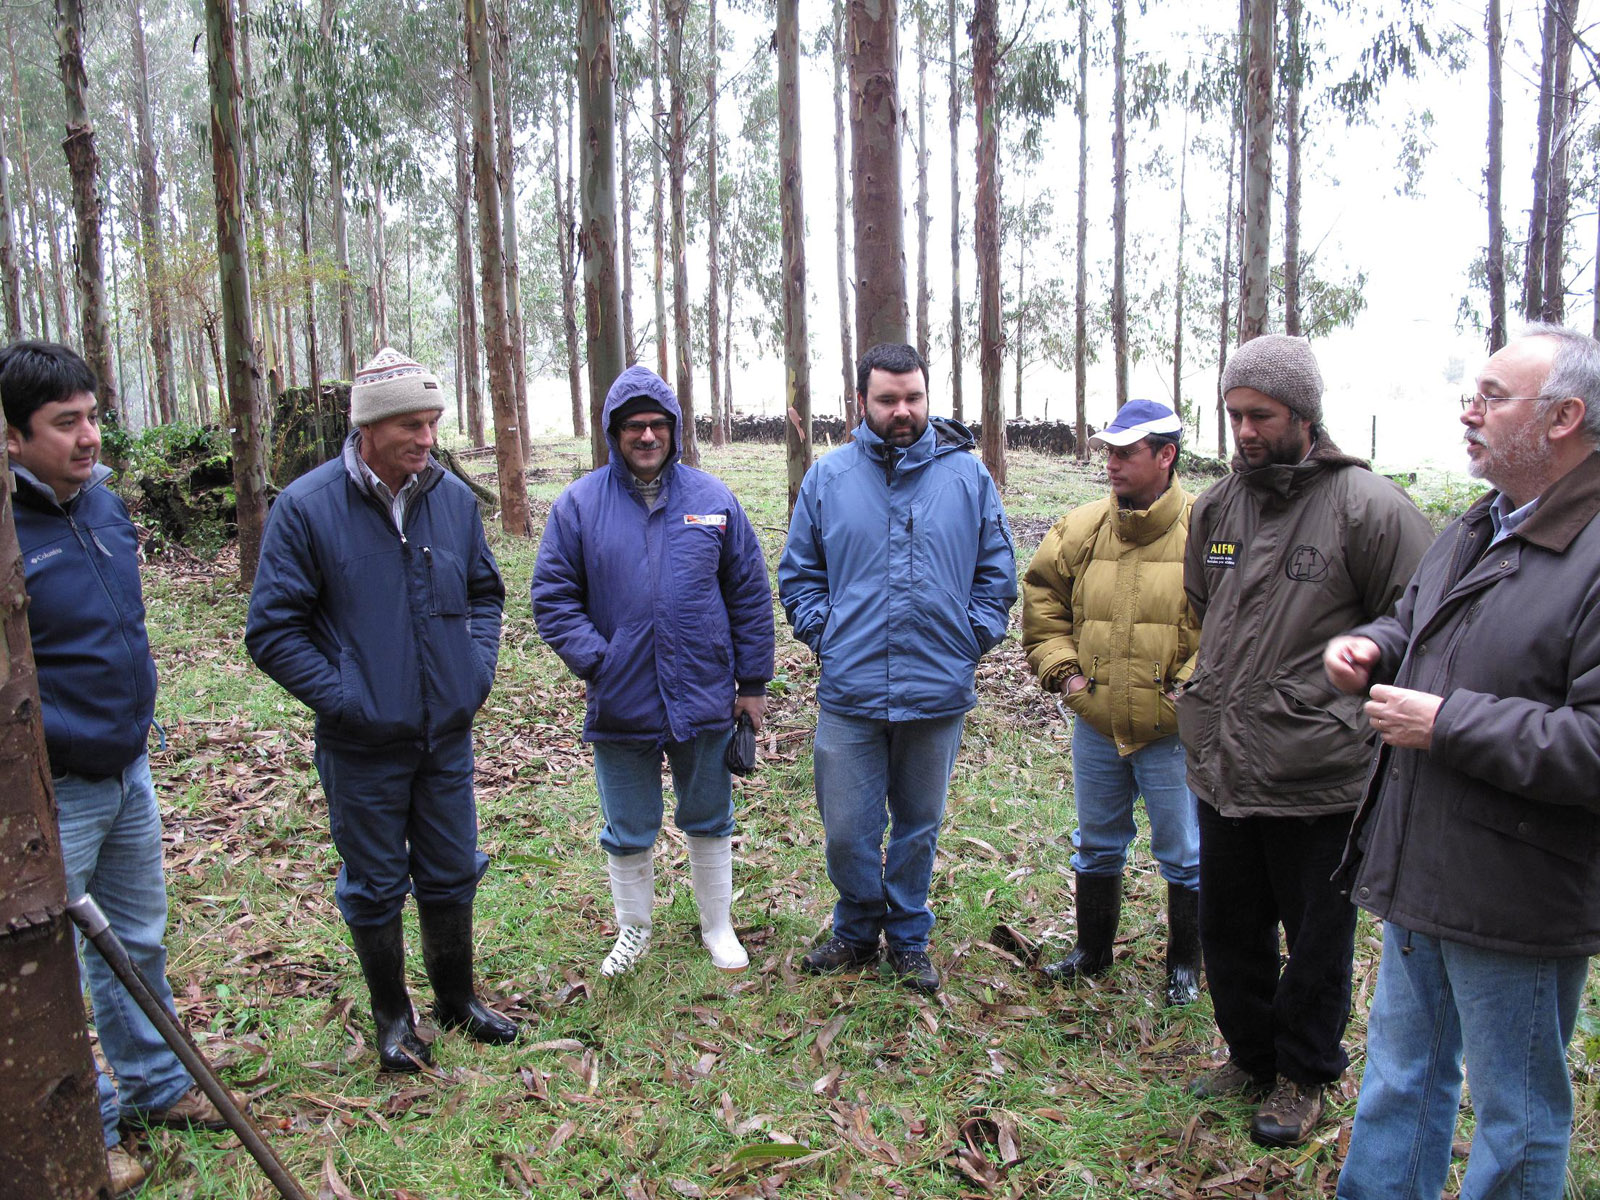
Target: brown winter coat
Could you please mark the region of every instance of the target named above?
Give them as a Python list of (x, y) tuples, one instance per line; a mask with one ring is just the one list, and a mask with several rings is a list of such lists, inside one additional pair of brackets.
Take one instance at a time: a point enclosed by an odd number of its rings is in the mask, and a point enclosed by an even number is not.
[(1483, 552), (1493, 533), (1487, 495), (1447, 529), (1430, 550), (1393, 615), (1352, 631), (1377, 641), (1382, 654), (1373, 680), (1442, 696), (1429, 751), (1382, 748), (1354, 826), (1342, 872), (1358, 871), (1351, 897), (1362, 908), (1413, 931), (1502, 952), (1554, 956), (1600, 954), (1600, 455), (1592, 455), (1546, 490), (1535, 513), (1515, 532)]
[(1022, 642), (1030, 664), (1044, 689), (1058, 692), (1075, 672), (1088, 678), (1088, 687), (1063, 697), (1064, 703), (1128, 756), (1154, 741), (1177, 733), (1176, 716), (1169, 692), (1189, 676), (1198, 639), (1183, 589), (1183, 556), (1193, 498), (1174, 482), (1148, 510), (1123, 509), (1113, 497), (1078, 507), (1058, 520), (1042, 541), (1023, 578)]
[(1239, 469), (1201, 495), (1193, 509), (1185, 565), (1185, 591), (1202, 630), (1196, 670), (1179, 695), (1178, 712), (1192, 790), (1224, 816), (1314, 816), (1354, 810), (1373, 755), (1360, 697), (1340, 694), (1326, 681), (1320, 654), (1330, 637), (1389, 612), (1433, 537), (1428, 523), (1400, 487), (1342, 452), (1318, 429), (1310, 454), (1300, 464)]

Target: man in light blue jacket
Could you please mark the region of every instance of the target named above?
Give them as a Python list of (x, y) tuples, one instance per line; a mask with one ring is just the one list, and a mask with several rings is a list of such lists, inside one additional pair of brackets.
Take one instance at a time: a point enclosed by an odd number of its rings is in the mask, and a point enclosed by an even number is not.
[(778, 573), (781, 602), (794, 631), (822, 660), (814, 757), (815, 788), (825, 830), (828, 874), (837, 892), (833, 936), (802, 958), (803, 969), (819, 975), (866, 967), (876, 960), (883, 939), (890, 968), (908, 986), (935, 993), (941, 980), (926, 951), (934, 919), (927, 903), (939, 827), (966, 712), (976, 704), (974, 673), (978, 659), (1002, 640), (1019, 590), (1011, 535), (996, 487), (972, 449), (972, 435), (957, 422), (929, 417), (927, 364), (911, 346), (884, 343), (869, 350), (857, 364), (857, 396), (862, 418), (852, 441), (814, 464), (802, 484)]

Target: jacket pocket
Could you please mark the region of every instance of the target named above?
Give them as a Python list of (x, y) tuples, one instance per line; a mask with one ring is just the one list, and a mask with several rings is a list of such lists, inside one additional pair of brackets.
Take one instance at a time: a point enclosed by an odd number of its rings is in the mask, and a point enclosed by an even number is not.
[(1263, 781), (1269, 785), (1330, 787), (1347, 778), (1364, 775), (1374, 752), (1364, 736), (1363, 697), (1337, 692), (1329, 683), (1313, 681), (1294, 671), (1282, 671), (1268, 682), (1259, 708), (1237, 723), (1250, 752), (1246, 758)]
[(655, 630), (648, 625), (630, 626), (614, 632), (600, 667), (588, 683), (590, 726), (593, 730), (652, 738), (664, 728), (665, 718), (655, 664)]
[(464, 616), (467, 611), (467, 593), (465, 564), (460, 557), (447, 549), (424, 546), (421, 552), (427, 577), (429, 592), (430, 616)]
[[(1577, 807), (1513, 800), (1498, 792), (1487, 794), (1476, 788), (1469, 788), (1458, 799), (1457, 810), (1462, 818), (1533, 850), (1580, 865), (1588, 864), (1595, 852), (1597, 818), (1586, 810)], [(1549, 883), (1546, 873), (1552, 864), (1541, 866), (1538, 856), (1529, 856), (1524, 852), (1516, 856), (1527, 859), (1525, 879), (1531, 883), (1537, 879)], [(1501, 871), (1501, 877), (1507, 879), (1516, 877)]]
[(1218, 698), (1219, 688), (1214, 674), (1203, 668), (1197, 668), (1187, 681), (1179, 687), (1175, 707), (1177, 728), (1191, 764), (1198, 765), (1209, 761), (1213, 749), (1205, 742), (1205, 733)]

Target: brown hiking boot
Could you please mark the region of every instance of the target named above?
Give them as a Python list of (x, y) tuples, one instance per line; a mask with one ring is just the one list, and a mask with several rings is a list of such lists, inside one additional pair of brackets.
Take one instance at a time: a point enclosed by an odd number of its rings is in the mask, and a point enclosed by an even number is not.
[(1250, 1136), (1257, 1144), (1272, 1147), (1292, 1147), (1304, 1144), (1323, 1115), (1323, 1086), (1319, 1084), (1303, 1085), (1280, 1076), (1271, 1093), (1252, 1116)]
[(1260, 1097), (1266, 1094), (1272, 1082), (1271, 1078), (1254, 1076), (1231, 1059), (1190, 1079), (1185, 1085), (1185, 1090), (1191, 1095), (1201, 1098), (1213, 1098), (1230, 1095), (1241, 1095), (1249, 1097)]
[(172, 1105), (164, 1109), (139, 1111), (133, 1119), (133, 1124), (151, 1127), (162, 1127), (186, 1130), (226, 1131), (229, 1127), (227, 1121), (199, 1086), (195, 1084)]
[(146, 1177), (146, 1170), (140, 1162), (120, 1144), (107, 1148), (107, 1164), (112, 1196), (119, 1197), (130, 1194), (142, 1185)]

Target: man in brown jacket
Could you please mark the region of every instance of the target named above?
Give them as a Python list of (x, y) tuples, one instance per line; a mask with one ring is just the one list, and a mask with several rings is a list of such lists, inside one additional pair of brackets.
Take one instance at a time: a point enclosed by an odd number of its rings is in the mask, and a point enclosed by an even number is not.
[[(1200, 815), (1200, 930), (1209, 990), (1230, 1058), (1190, 1083), (1196, 1095), (1269, 1092), (1251, 1120), (1251, 1136), (1264, 1145), (1299, 1145), (1321, 1117), (1323, 1088), (1340, 1077), (1348, 1062), (1341, 1041), (1349, 1010), (1356, 910), (1331, 882), (1371, 759), (1358, 699), (1331, 687), (1320, 663), (1330, 637), (1389, 612), (1432, 537), (1428, 523), (1399, 487), (1339, 450), (1320, 426), (1322, 378), (1306, 340), (1267, 334), (1237, 348), (1223, 373), (1224, 400), (1237, 446), (1232, 473), (1200, 496), (1193, 509), (1185, 565), (1185, 588), (1201, 633), (1197, 667), (1179, 696), (1178, 717)], [(1279, 926), (1290, 953), (1280, 971)]]
[(1531, 1200), (1562, 1196), (1573, 1108), (1566, 1059), (1590, 957), (1600, 947), (1600, 510), (1600, 342), (1557, 326), (1532, 326), (1489, 360), (1462, 406), (1471, 471), (1494, 486), (1431, 547), (1394, 613), (1332, 640), (1323, 659), (1329, 679), (1356, 700), (1371, 685), (1365, 714), (1384, 744), (1345, 853), (1355, 902), (1384, 921), (1383, 954), (1368, 1029), (1367, 1059), (1352, 1137), (1337, 1192), (1343, 1200), (1434, 1200), (1447, 1175), (1466, 1059), (1476, 1126), (1462, 1196)]

